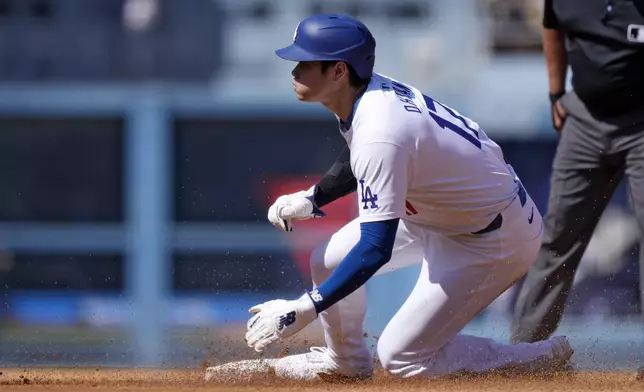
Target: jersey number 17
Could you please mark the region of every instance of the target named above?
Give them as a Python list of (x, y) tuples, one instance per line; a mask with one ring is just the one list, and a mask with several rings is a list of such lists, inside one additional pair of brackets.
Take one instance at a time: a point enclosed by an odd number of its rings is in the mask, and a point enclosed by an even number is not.
[[(481, 149), (481, 142), (480, 142), (478, 130), (470, 125), (465, 118), (449, 107), (434, 100), (430, 97), (423, 95), (426, 105), (429, 110), (429, 114), (436, 123), (438, 125), (443, 129), (451, 130), (464, 138), (479, 149)], [(448, 115), (439, 115), (438, 111), (438, 107), (442, 107), (447, 114)], [(456, 124), (463, 124), (461, 126)]]

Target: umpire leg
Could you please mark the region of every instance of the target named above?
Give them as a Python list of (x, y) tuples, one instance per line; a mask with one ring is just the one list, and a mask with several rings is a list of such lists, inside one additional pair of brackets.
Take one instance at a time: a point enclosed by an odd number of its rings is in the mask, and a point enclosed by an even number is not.
[[(621, 145), (626, 149), (626, 173), (629, 183), (629, 194), (632, 207), (634, 210), (640, 229), (640, 233), (644, 234), (644, 134), (644, 125), (640, 121), (637, 129), (633, 129), (621, 138), (625, 142)], [(644, 309), (644, 238), (640, 242), (640, 296), (641, 302), (640, 307)]]
[(550, 182), (550, 192), (547, 212), (544, 219), (544, 232), (543, 241), (536, 260), (526, 276), (518, 296), (513, 318), (511, 339), (513, 343), (537, 341), (547, 339), (557, 327), (563, 313), (565, 302), (572, 284), (576, 270), (600, 217), (623, 175), (623, 165), (618, 162), (611, 162), (605, 153), (609, 147), (607, 126), (592, 117), (574, 93), (568, 93), (562, 102), (568, 113), (554, 160), (553, 171)]

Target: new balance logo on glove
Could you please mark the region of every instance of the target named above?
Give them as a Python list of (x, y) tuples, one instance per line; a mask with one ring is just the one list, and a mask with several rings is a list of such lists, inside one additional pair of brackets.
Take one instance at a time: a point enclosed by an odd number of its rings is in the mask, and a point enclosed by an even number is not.
[(292, 311), (288, 313), (279, 317), (278, 330), (281, 331), (286, 327), (292, 325), (296, 320), (296, 311)]

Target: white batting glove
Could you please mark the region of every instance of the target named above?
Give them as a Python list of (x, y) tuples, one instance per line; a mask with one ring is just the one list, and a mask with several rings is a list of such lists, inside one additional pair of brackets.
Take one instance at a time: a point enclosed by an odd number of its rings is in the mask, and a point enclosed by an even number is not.
[(284, 339), (293, 335), (300, 331), (317, 318), (317, 313), (313, 302), (308, 293), (306, 293), (297, 300), (291, 301), (280, 299), (267, 302), (253, 307), (248, 311), (255, 315), (249, 319), (247, 324), (246, 341), (249, 347), (253, 348), (258, 352), (262, 352), (266, 347), (279, 340)]
[(291, 220), (303, 220), (312, 218), (325, 216), (324, 212), (315, 206), (313, 200), (316, 186), (315, 185), (308, 190), (286, 195), (280, 196), (268, 210), (268, 220), (277, 228), (285, 232), (289, 232), (293, 230)]

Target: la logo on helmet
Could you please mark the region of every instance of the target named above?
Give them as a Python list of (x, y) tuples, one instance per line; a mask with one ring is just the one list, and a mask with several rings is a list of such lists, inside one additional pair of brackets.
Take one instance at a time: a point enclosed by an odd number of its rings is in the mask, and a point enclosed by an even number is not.
[(301, 22), (299, 23), (298, 23), (295, 29), (293, 37), (293, 42), (295, 42), (298, 34), (298, 30)]

